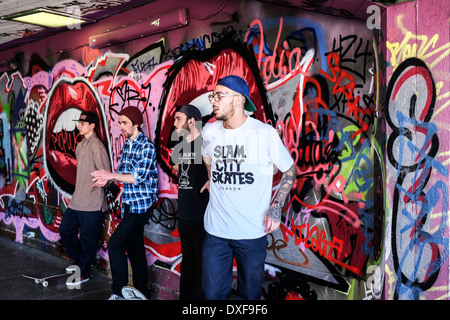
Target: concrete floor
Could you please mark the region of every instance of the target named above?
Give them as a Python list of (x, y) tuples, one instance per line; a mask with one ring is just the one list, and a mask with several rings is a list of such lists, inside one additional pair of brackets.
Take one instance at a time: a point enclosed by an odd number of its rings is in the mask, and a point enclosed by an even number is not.
[(70, 275), (49, 279), (47, 288), (37, 284), (31, 279), (24, 278), (21, 274), (33, 274), (50, 270), (63, 269), (70, 265), (70, 261), (54, 256), (50, 254), (13, 241), (5, 238), (0, 237), (0, 300), (105, 300), (109, 298), (112, 293), (111, 288), (111, 279), (95, 270), (91, 279), (85, 283), (81, 284), (81, 288), (77, 289), (76, 288), (70, 289), (66, 286), (65, 282)]

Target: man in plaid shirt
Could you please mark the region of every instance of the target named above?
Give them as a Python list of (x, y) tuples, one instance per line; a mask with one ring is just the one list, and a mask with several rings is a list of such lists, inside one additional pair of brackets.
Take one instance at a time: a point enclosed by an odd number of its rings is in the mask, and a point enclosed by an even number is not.
[(110, 300), (123, 299), (122, 290), (128, 283), (128, 256), (133, 272), (133, 281), (134, 287), (147, 297), (149, 296), (148, 281), (148, 268), (144, 243), (144, 226), (148, 222), (151, 211), (158, 200), (157, 177), (157, 170), (155, 154), (155, 148), (151, 140), (142, 133), (141, 127), (143, 120), (140, 110), (136, 107), (126, 107), (119, 114), (119, 123), (122, 132), (127, 139), (124, 144), (119, 164), (116, 172), (101, 170), (92, 172), (95, 181), (94, 185), (105, 186), (109, 181), (123, 183), (122, 204), (122, 219), (108, 242), (108, 250), (113, 284), (112, 285), (113, 294)]
[[(146, 212), (153, 204), (157, 202), (157, 171), (155, 159), (155, 148), (148, 138), (142, 132), (132, 141), (128, 138), (123, 145), (121, 158), (116, 173), (119, 174), (131, 174), (135, 183), (124, 183), (124, 187), (122, 197), (122, 202), (128, 204), (131, 212), (140, 214)], [(124, 207), (122, 207), (122, 216), (124, 212)]]

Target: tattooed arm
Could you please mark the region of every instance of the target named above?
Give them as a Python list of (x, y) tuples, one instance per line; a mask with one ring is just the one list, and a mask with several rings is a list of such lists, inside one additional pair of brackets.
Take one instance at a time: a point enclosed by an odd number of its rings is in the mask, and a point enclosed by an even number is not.
[[(284, 203), (288, 195), (294, 184), (296, 176), (296, 168), (294, 163), (288, 170), (284, 172), (281, 179), (280, 186), (278, 193), (273, 204), (267, 210), (264, 222), (265, 226), (265, 232), (270, 233), (274, 231), (279, 227), (281, 220), (281, 210)], [(280, 203), (281, 205), (276, 205)]]

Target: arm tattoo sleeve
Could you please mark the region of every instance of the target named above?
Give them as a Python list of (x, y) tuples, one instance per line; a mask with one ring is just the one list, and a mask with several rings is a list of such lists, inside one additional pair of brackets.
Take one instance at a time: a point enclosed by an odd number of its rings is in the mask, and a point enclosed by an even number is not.
[(284, 202), (292, 188), (294, 184), (296, 176), (296, 171), (295, 164), (293, 164), (287, 171), (283, 173), (280, 184), (280, 187), (276, 198), (275, 201), (284, 203)]
[[(288, 195), (294, 184), (296, 176), (296, 169), (294, 163), (287, 171), (283, 173), (280, 184), (280, 187), (277, 195), (275, 201), (278, 202), (284, 203)], [(281, 221), (281, 208), (276, 206), (270, 206), (266, 215), (274, 221), (279, 222)]]

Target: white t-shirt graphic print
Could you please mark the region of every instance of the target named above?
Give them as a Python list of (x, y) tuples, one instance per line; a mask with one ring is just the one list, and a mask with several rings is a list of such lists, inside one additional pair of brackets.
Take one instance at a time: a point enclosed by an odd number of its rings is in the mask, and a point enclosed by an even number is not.
[(283, 172), (289, 169), (293, 163), (292, 158), (273, 127), (249, 116), (241, 127), (234, 129), (224, 129), (221, 120), (205, 125), (202, 134), (203, 138), (202, 155), (211, 158), (210, 198), (206, 211), (204, 220), (205, 230), (215, 236), (228, 239), (255, 239), (265, 235), (264, 216), (270, 204), (271, 197), (274, 165)]

